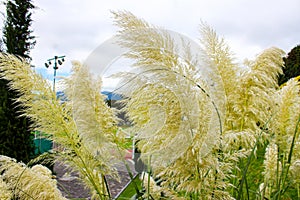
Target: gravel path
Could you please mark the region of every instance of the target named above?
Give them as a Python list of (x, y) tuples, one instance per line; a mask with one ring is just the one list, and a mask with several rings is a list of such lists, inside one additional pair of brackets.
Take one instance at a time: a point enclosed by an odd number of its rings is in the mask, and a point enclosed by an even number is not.
[[(64, 196), (69, 199), (76, 198), (89, 199), (90, 197), (89, 191), (84, 186), (82, 182), (78, 178), (78, 174), (74, 172), (70, 173), (69, 174), (65, 165), (56, 163), (54, 166), (54, 171), (56, 174), (57, 179), (58, 183), (58, 187), (61, 191)], [(127, 171), (124, 163), (120, 163), (115, 166), (118, 170), (119, 175), (120, 179), (120, 182), (114, 180), (108, 176), (107, 179), (110, 191), (112, 198), (115, 198), (121, 191), (124, 187), (130, 180), (130, 178)], [(132, 172), (135, 174), (133, 163), (129, 160), (127, 160), (127, 162), (130, 167)]]

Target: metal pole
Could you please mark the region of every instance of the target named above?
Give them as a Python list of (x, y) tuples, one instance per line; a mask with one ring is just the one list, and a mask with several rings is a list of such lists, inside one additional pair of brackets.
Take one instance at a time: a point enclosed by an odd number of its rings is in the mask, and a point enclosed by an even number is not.
[(61, 65), (64, 60), (64, 57), (66, 56), (54, 56), (54, 58), (48, 59), (48, 63), (45, 63), (45, 64), (47, 68), (51, 65), (51, 61), (55, 60), (54, 61), (54, 63), (53, 67), (54, 71), (53, 84), (53, 91), (55, 94), (56, 90), (55, 86), (56, 82), (56, 71), (58, 68), (58, 62)]
[(55, 94), (55, 82), (56, 78), (55, 80), (56, 74), (56, 64), (57, 66), (56, 62), (56, 58), (55, 57), (54, 70), (53, 83), (53, 90)]
[(54, 68), (53, 66), (54, 71), (53, 84), (53, 90), (55, 94), (56, 91), (55, 85), (56, 79), (56, 70), (58, 69), (57, 64), (57, 56), (55, 56), (54, 59)]
[[(46, 60), (49, 61), (45, 63), (46, 68), (47, 68), (53, 63), (50, 61), (54, 61), (53, 70), (54, 68), (53, 84), (53, 91), (55, 95), (55, 99), (56, 97), (56, 87), (55, 89), (56, 81), (56, 70), (58, 69), (58, 65), (61, 65), (63, 61), (64, 63), (64, 57), (66, 56), (54, 56), (53, 58)], [(52, 148), (55, 149), (57, 148), (56, 144), (53, 142)]]

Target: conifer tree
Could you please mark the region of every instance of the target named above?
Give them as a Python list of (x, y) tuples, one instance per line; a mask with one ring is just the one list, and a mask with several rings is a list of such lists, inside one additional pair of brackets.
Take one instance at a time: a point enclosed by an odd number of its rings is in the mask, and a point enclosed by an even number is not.
[(35, 8), (31, 1), (32, 0), (8, 0), (5, 5), (6, 5), (6, 20), (4, 25), (3, 34), (4, 38), (3, 39), (4, 45), (5, 43), (7, 53), (14, 54), (25, 58), (30, 61), (31, 59), (29, 55), (29, 51), (33, 48), (36, 42), (35, 37), (30, 34), (33, 32), (30, 28), (32, 21), (32, 17), (31, 19), (32, 14), (31, 10)]
[[(33, 156), (34, 148), (30, 128), (30, 122), (28, 118), (24, 117), (20, 117), (23, 108), (13, 101), (19, 96), (18, 92), (9, 89), (7, 80), (0, 79), (0, 150), (0, 154), (9, 156), (15, 158), (20, 161), (26, 162)], [(6, 18), (4, 23), (3, 34), (4, 52), (16, 55), (25, 58), (29, 63), (30, 59), (29, 52), (33, 47), (35, 43), (34, 36), (31, 35), (32, 31), (30, 28), (32, 21), (31, 17), (32, 15), (31, 9), (35, 9), (30, 0), (9, 0), (5, 2), (6, 8)]]

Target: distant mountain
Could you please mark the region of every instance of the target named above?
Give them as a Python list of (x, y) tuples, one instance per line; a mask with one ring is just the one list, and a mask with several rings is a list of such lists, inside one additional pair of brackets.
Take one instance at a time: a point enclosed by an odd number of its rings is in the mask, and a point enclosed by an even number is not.
[(58, 99), (62, 102), (68, 101), (67, 100), (67, 98), (64, 92), (62, 91), (57, 91), (56, 94), (57, 99)]
[[(119, 94), (107, 91), (102, 91), (101, 93), (107, 96), (106, 100), (113, 100), (115, 101), (123, 99), (121, 98), (123, 97)], [(57, 98), (61, 100), (63, 102), (67, 101), (67, 98), (64, 92), (63, 91), (60, 91), (56, 92), (56, 94)]]
[(115, 101), (123, 99), (121, 98), (123, 97), (119, 94), (107, 91), (102, 91), (101, 93), (107, 96), (107, 100), (115, 100)]

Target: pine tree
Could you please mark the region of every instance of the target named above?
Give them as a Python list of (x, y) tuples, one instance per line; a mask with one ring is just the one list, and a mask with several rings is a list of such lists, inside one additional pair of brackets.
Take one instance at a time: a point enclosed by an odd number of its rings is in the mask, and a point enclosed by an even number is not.
[(30, 28), (32, 21), (31, 17), (33, 13), (29, 11), (35, 8), (31, 1), (32, 0), (8, 0), (6, 3), (6, 19), (3, 32), (4, 37), (3, 41), (6, 46), (7, 53), (14, 54), (25, 58), (31, 60), (29, 55), (29, 51), (33, 48), (36, 42), (35, 37), (31, 35), (32, 31)]
[[(0, 82), (0, 148), (0, 154), (9, 156), (15, 158), (20, 161), (27, 162), (33, 156), (34, 148), (30, 127), (30, 120), (25, 117), (20, 117), (23, 108), (13, 101), (19, 96), (18, 92), (9, 89), (8, 85), (8, 81), (1, 79)], [(30, 10), (34, 8), (34, 6), (30, 0), (9, 0), (5, 3), (6, 7), (6, 17), (4, 25), (3, 34), (4, 51), (7, 53), (14, 54), (25, 58), (29, 63), (30, 59), (29, 52), (33, 47), (35, 43), (34, 36), (31, 36), (32, 31), (30, 28), (32, 20), (31, 17), (32, 14)]]
[(30, 160), (33, 155), (34, 149), (31, 132), (29, 127), (30, 123), (28, 119), (24, 117), (20, 117), (20, 112), (19, 114), (21, 108), (17, 107), (12, 97), (16, 97), (18, 95), (15, 91), (9, 90), (7, 85), (8, 81), (4, 80), (0, 80), (0, 94), (1, 92), (0, 99), (1, 104), (0, 107), (0, 154), (9, 156), (15, 158), (20, 161), (26, 162)]

